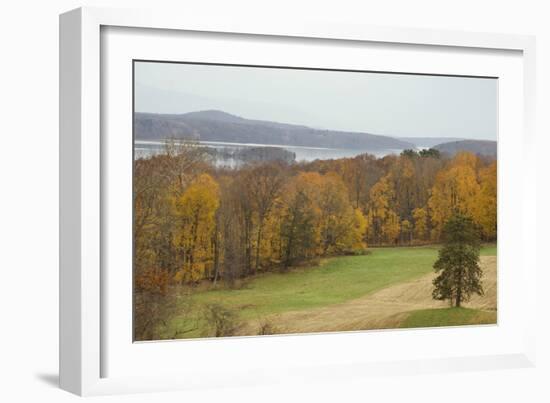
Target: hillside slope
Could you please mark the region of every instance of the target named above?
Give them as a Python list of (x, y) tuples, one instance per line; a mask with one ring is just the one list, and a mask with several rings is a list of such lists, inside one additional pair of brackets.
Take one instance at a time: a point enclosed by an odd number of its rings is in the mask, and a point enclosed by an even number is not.
[(134, 122), (134, 132), (136, 140), (157, 140), (161, 141), (168, 138), (184, 138), (205, 141), (221, 141), (225, 142), (317, 147), (371, 150), (381, 150), (392, 149), (399, 150), (415, 147), (411, 143), (390, 137), (358, 132), (350, 132), (331, 130), (321, 130), (299, 125), (247, 119), (219, 111), (211, 110), (174, 115), (164, 114), (135, 113)]
[(422, 148), (430, 148), (443, 143), (461, 141), (466, 139), (463, 138), (456, 138), (448, 137), (450, 138), (440, 137), (398, 137), (397, 139), (411, 143), (417, 147)]
[(461, 141), (457, 141), (440, 144), (433, 147), (443, 153), (453, 155), (461, 151), (468, 151), (480, 155), (495, 157), (497, 156), (497, 141), (479, 140), (463, 140)]

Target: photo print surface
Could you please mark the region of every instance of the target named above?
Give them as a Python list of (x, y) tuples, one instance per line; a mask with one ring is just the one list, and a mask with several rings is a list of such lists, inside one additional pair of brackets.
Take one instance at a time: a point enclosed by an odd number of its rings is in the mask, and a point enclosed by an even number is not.
[(133, 61), (133, 171), (133, 323), (134, 341), (352, 331), (406, 328), (496, 324), (497, 318), (497, 78), (444, 76), (374, 72), (142, 61)]

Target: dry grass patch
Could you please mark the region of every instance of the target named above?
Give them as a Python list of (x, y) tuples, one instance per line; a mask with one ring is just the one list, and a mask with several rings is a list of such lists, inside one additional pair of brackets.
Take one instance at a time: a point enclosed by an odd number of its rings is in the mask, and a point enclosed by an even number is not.
[[(432, 281), (436, 274), (431, 273), (414, 280), (387, 287), (370, 295), (343, 303), (321, 308), (304, 311), (289, 312), (280, 315), (275, 323), (284, 325), (286, 333), (320, 332), (379, 329), (396, 328), (401, 327), (413, 311), (449, 308), (448, 302), (433, 300), (431, 295), (433, 287)], [(497, 273), (496, 256), (481, 256), (481, 265), (484, 272), (483, 281), (485, 296), (475, 296), (463, 307), (477, 310), (492, 311), (489, 316), (482, 314), (470, 317), (464, 324), (483, 323), (494, 323), (496, 319), (497, 296), (496, 289)], [(444, 319), (439, 319), (437, 323), (427, 326), (443, 326)]]

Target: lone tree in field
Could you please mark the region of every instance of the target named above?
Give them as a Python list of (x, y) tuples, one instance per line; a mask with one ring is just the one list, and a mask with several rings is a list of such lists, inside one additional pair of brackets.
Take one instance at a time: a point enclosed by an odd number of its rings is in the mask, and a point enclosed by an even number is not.
[(446, 222), (443, 229), (444, 246), (439, 252), (439, 257), (434, 266), (435, 271), (440, 274), (433, 281), (434, 289), (432, 295), (434, 299), (441, 300), (449, 299), (452, 306), (460, 307), (462, 302), (467, 302), (472, 294), (484, 295), (481, 281), (482, 271), (479, 265), (480, 239), (480, 231), (471, 218), (459, 213), (455, 213)]

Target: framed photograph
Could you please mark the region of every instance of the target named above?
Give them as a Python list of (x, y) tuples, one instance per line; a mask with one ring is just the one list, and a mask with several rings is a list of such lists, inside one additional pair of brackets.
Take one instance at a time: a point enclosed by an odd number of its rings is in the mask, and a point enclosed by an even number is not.
[(83, 395), (247, 385), (387, 373), (392, 374), (525, 367), (534, 363), (534, 297), (536, 270), (532, 243), (524, 235), (536, 233), (533, 186), (527, 182), (533, 170), (534, 39), (527, 36), (353, 26), (312, 22), (298, 24), (263, 21), (209, 21), (160, 13), (84, 8), (60, 16), (60, 383), (64, 389)]

